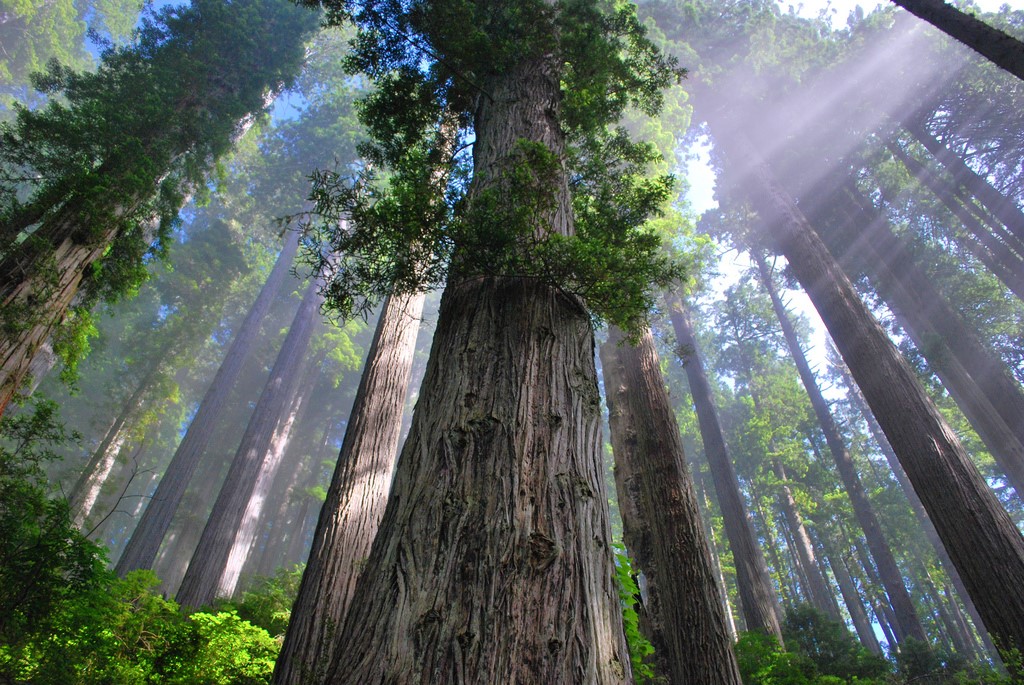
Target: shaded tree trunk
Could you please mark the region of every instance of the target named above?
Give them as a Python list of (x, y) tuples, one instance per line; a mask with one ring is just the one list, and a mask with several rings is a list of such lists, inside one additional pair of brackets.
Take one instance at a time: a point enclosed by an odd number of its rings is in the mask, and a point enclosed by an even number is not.
[(404, 405), (410, 378), (417, 334), (424, 303), (424, 293), (387, 297), (381, 310), (331, 485), (318, 522), (313, 545), (272, 681), (277, 685), (290, 684), (322, 683), (339, 643), (336, 638), (349, 606), (361, 566), (367, 558), (383, 514), (395, 466)]
[(297, 250), (298, 232), (289, 232), (275, 264), (254, 303), (237, 330), (223, 361), (206, 392), (186, 433), (176, 450), (154, 494), (116, 567), (118, 574), (122, 576), (135, 569), (152, 568), (158, 551), (185, 492), (199, 464), (230, 393), (256, 340), (259, 328), (286, 276)]
[(741, 605), (748, 628), (776, 636), (781, 642), (780, 611), (772, 586), (762, 551), (757, 542), (719, 422), (713, 395), (704, 368), (688, 313), (676, 293), (669, 293), (665, 297), (686, 373), (718, 502), (723, 515), (724, 527), (733, 553)]
[(196, 608), (210, 604), (216, 597), (219, 581), (226, 567), (231, 546), (267, 454), (273, 434), (293, 395), (299, 380), (299, 368), (318, 318), (317, 311), (321, 300), (318, 283), (314, 281), (308, 285), (304, 296), (248, 424), (225, 480), (175, 598), (182, 606)]
[(1024, 596), (1015, 589), (1024, 586), (1024, 539), (984, 481), (955, 436), (918, 383), (912, 371), (854, 291), (853, 286), (793, 202), (776, 184), (766, 164), (745, 140), (727, 151), (731, 159), (753, 160), (753, 173), (747, 177), (765, 219), (774, 228), (772, 237), (786, 257), (798, 279), (805, 288), (892, 445), (938, 531), (986, 623), (1004, 648), (1024, 650)]
[(623, 522), (625, 544), (647, 580), (649, 612), (654, 630), (655, 657), (672, 683), (741, 683), (721, 604), (721, 589), (717, 586), (698, 510), (694, 488), (683, 453), (680, 434), (668, 398), (650, 330), (643, 331), (636, 346), (628, 345), (622, 332), (612, 326), (601, 352), (615, 465), (616, 486)]
[(881, 655), (882, 650), (874, 631), (855, 583), (848, 570), (845, 560), (842, 555), (836, 553), (833, 543), (824, 537), (822, 541), (825, 548), (825, 552), (846, 606), (861, 644), (874, 654)]
[(927, 637), (891, 550), (865, 491), (852, 458), (807, 360), (785, 307), (774, 284), (773, 277), (761, 251), (753, 249), (750, 254), (757, 266), (762, 284), (768, 293), (788, 346), (822, 431), (872, 555), (878, 567), (880, 577), (901, 628), (901, 634), (926, 642)]
[(1012, 36), (998, 29), (942, 0), (893, 0), (894, 3), (927, 22), (961, 43), (974, 50), (994, 63), (1019, 78), (1024, 80), (1024, 44)]

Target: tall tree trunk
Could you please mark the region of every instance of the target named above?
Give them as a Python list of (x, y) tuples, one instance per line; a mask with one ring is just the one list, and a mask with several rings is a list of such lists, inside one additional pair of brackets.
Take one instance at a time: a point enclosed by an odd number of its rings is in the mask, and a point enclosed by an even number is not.
[(269, 443), (267, 453), (236, 531), (226, 563), (216, 591), (217, 596), (232, 597), (236, 592), (243, 567), (253, 545), (262, 511), (273, 486), (292, 437), (296, 421), (303, 412), (312, 396), (312, 391), (320, 369), (318, 360), (313, 363), (299, 362), (307, 367), (306, 371), (295, 370), (302, 378), (302, 382), (296, 384), (288, 409), (281, 417)]
[(834, 603), (832, 592), (818, 566), (813, 545), (788, 482), (788, 477), (782, 462), (777, 458), (772, 458), (772, 467), (781, 484), (777, 500), (782, 510), (792, 537), (791, 542), (797, 563), (802, 570), (807, 582), (807, 592), (809, 600), (817, 609), (838, 620), (840, 617)]
[(733, 554), (741, 605), (748, 629), (760, 630), (781, 640), (780, 611), (772, 586), (762, 551), (757, 541), (720, 425), (711, 387), (706, 376), (689, 315), (677, 294), (671, 292), (666, 295), (666, 301), (686, 373), (716, 494), (722, 514), (726, 534)]
[(988, 487), (958, 440), (918, 383), (911, 369), (860, 299), (849, 280), (789, 196), (776, 184), (767, 166), (749, 143), (741, 140), (729, 155), (731, 159), (753, 161), (752, 174), (748, 175), (757, 204), (774, 231), (772, 236), (810, 297), (904, 467), (949, 552), (986, 623), (1004, 649), (1024, 649), (1024, 595), (1016, 590), (1024, 585), (1024, 539)]
[[(346, 649), (338, 653), (328, 675), (328, 683), (410, 682), (470, 682), (617, 683), (629, 679), (630, 670), (613, 570), (600, 449), (600, 404), (588, 314), (577, 300), (536, 280), (510, 276), (460, 277), (457, 258), (442, 303), (431, 355), (410, 432), (401, 455), (386, 510), (338, 640)], [(474, 172), (469, 204), (518, 162), (523, 140), (542, 145), (559, 158), (564, 155), (564, 134), (559, 123), (561, 64), (554, 55), (531, 57), (489, 78), (475, 114)], [(574, 233), (567, 178), (561, 176), (551, 185), (553, 202), (537, 216), (536, 233)]]
[(209, 442), (225, 404), (257, 337), (260, 326), (285, 278), (297, 250), (298, 232), (289, 232), (276, 262), (254, 303), (237, 330), (223, 361), (206, 392), (186, 433), (176, 450), (154, 494), (116, 567), (118, 574), (122, 576), (135, 569), (151, 568), (176, 511)]
[(754, 507), (753, 512), (760, 521), (764, 532), (764, 539), (767, 550), (772, 563), (771, 568), (775, 568), (779, 582), (779, 593), (784, 607), (791, 608), (798, 603), (798, 594), (793, 584), (791, 575), (787, 566), (783, 563), (778, 549), (777, 538), (768, 518), (759, 503), (759, 498), (751, 483), (751, 497)]
[(314, 541), (273, 678), (275, 685), (300, 685), (323, 682), (338, 646), (337, 633), (347, 612), (362, 563), (367, 558), (383, 514), (395, 466), (403, 412), (414, 356), (416, 339), (425, 299), (423, 293), (387, 297), (381, 310), (327, 498), (321, 510)]
[(655, 657), (672, 683), (740, 683), (739, 670), (733, 655), (721, 603), (722, 588), (717, 587), (701, 522), (692, 480), (686, 465), (680, 433), (670, 406), (650, 330), (643, 331), (636, 346), (628, 345), (622, 332), (612, 326), (601, 353), (615, 466), (616, 487), (622, 515), (625, 545), (647, 578), (649, 612), (654, 630)]
[(994, 63), (1019, 78), (1024, 80), (1024, 43), (1000, 30), (942, 0), (892, 0), (895, 4), (927, 22), (961, 43), (974, 50)]
[(842, 555), (837, 553), (834, 543), (826, 536), (822, 536), (825, 553), (848, 611), (861, 644), (874, 654), (881, 655), (882, 650), (874, 631), (855, 583), (848, 570), (845, 560)]
[[(731, 639), (734, 643), (738, 637), (737, 623), (735, 619), (730, 600), (729, 588), (714, 535), (711, 518), (707, 513), (711, 508), (712, 504), (709, 497), (704, 480), (699, 470), (693, 469), (697, 475), (695, 481), (699, 488), (698, 493), (705, 506), (702, 509), (705, 538), (708, 540), (713, 570), (718, 581), (718, 585), (722, 590), (721, 596), (725, 618)], [(748, 630), (746, 624), (742, 623), (740, 630)], [(742, 605), (740, 611), (742, 620)]]
[(922, 118), (904, 124), (907, 131), (949, 172), (954, 182), (963, 186), (985, 207), (992, 216), (996, 217), (1017, 240), (1024, 242), (1024, 211), (1011, 199), (1002, 194), (983, 176), (977, 173), (943, 143), (934, 137), (925, 125)]
[(318, 319), (317, 312), (321, 300), (318, 280), (310, 283), (283, 343), (268, 380), (255, 407), (218, 497), (176, 596), (176, 600), (183, 606), (197, 608), (211, 603), (216, 597), (219, 581), (225, 569), (231, 545), (267, 454), (273, 434), (293, 395), (299, 380), (298, 371)]
[(990, 657), (999, 661), (1000, 657), (970, 596), (956, 567), (952, 561), (921, 501), (907, 477), (896, 455), (845, 367), (840, 364), (838, 367), (851, 399), (865, 419), (871, 433), (890, 466), (895, 478), (900, 485), (926, 536), (929, 541), (975, 626)]
[(750, 254), (757, 266), (762, 283), (768, 293), (788, 346), (822, 431), (872, 555), (878, 567), (880, 577), (901, 628), (902, 634), (927, 643), (927, 637), (906, 587), (901, 573), (862, 484), (855, 465), (843, 438), (802, 349), (787, 311), (776, 289), (772, 274), (761, 251), (753, 248)]

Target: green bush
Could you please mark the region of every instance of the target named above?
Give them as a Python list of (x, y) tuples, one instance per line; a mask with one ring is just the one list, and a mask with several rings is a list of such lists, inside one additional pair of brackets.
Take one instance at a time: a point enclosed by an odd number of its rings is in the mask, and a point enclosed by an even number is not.
[(837, 677), (843, 683), (853, 678), (866, 679), (882, 678), (891, 672), (891, 665), (885, 658), (868, 652), (841, 622), (833, 619), (809, 605), (803, 604), (788, 611), (783, 624), (783, 637), (788, 649), (805, 657), (815, 664), (818, 674)]

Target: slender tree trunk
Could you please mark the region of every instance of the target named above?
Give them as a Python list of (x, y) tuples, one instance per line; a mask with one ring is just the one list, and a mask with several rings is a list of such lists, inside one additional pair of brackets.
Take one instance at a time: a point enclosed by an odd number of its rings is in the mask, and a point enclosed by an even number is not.
[(225, 404), (257, 337), (260, 326), (287, 274), (297, 249), (298, 232), (289, 232), (274, 267), (251, 308), (239, 327), (220, 367), (206, 392), (186, 433), (176, 450), (146, 510), (116, 567), (118, 574), (122, 576), (135, 569), (151, 568), (176, 511), (209, 442)]
[(226, 567), (231, 546), (267, 454), (270, 441), (299, 381), (299, 368), (318, 318), (317, 311), (321, 301), (318, 282), (314, 281), (309, 285), (275, 362), (273, 369), (253, 412), (210, 516), (176, 596), (182, 606), (196, 608), (210, 604), (216, 597), (219, 581)]
[(408, 391), (417, 334), (424, 304), (424, 293), (387, 297), (380, 313), (374, 338), (369, 351), (333, 479), (320, 515), (311, 552), (273, 679), (274, 685), (322, 683), (339, 644), (336, 637), (347, 611), (361, 567), (368, 555), (383, 514), (395, 467), (405, 399)]
[(716, 494), (723, 517), (724, 526), (734, 558), (741, 604), (748, 629), (760, 630), (781, 640), (780, 611), (772, 586), (762, 551), (756, 540), (751, 522), (722, 432), (710, 384), (707, 378), (688, 313), (676, 293), (669, 293), (665, 297), (686, 373)]
[(950, 173), (955, 183), (963, 185), (987, 210), (990, 214), (999, 220), (1018, 241), (1024, 242), (1024, 211), (1012, 200), (994, 188), (986, 178), (976, 172), (963, 161), (957, 154), (950, 150), (930, 133), (922, 119), (904, 124), (907, 131), (932, 154), (935, 159)]
[(773, 277), (761, 251), (753, 249), (751, 255), (759, 271), (761, 281), (768, 293), (788, 346), (851, 503), (856, 517), (863, 531), (869, 548), (878, 568), (881, 580), (899, 622), (902, 634), (927, 643), (927, 636), (918, 616), (895, 559), (865, 491), (852, 458), (802, 349), (788, 314), (774, 284)]
[(307, 371), (296, 371), (302, 378), (302, 382), (295, 385), (289, 408), (280, 418), (268, 445), (268, 450), (241, 519), (237, 528), (225, 566), (216, 591), (217, 596), (233, 597), (237, 589), (242, 569), (253, 545), (262, 511), (275, 481), (291, 439), (297, 418), (302, 414), (312, 396), (312, 392), (319, 369), (319, 363), (307, 364)]
[(859, 539), (853, 545), (864, 573), (867, 587), (874, 597), (876, 610), (883, 615), (895, 641), (891, 645), (901, 644), (907, 637), (902, 631), (891, 605), (885, 593), (872, 559)]
[(823, 535), (825, 552), (846, 606), (861, 644), (874, 654), (881, 655), (882, 650), (874, 631), (857, 588), (848, 570), (843, 556), (836, 553), (834, 544)]
[(741, 683), (730, 642), (721, 605), (721, 588), (717, 587), (703, 531), (694, 488), (686, 463), (679, 431), (668, 398), (650, 330), (643, 331), (636, 347), (628, 345), (622, 332), (613, 327), (601, 351), (615, 465), (616, 486), (623, 520), (625, 544), (646, 577), (656, 658), (672, 683)]
[[(338, 641), (346, 648), (337, 654), (326, 681), (332, 685), (383, 682), (449, 683), (453, 682), (611, 683), (631, 680), (613, 568), (600, 447), (600, 406), (589, 317), (578, 301), (536, 280), (509, 276), (461, 277), (457, 258), (442, 301), (433, 347), (410, 432), (399, 461), (389, 501)], [(559, 122), (561, 65), (553, 54), (526, 58), (504, 73), (489, 78), (475, 114), (474, 171), (469, 203), (518, 162), (523, 140), (541, 144), (561, 159), (565, 138)], [(534, 227), (538, 235), (575, 233), (566, 177), (551, 183), (552, 202)]]
[(772, 467), (781, 484), (778, 500), (792, 537), (792, 547), (797, 562), (802, 570), (807, 582), (807, 592), (809, 600), (819, 610), (838, 620), (839, 616), (832, 598), (832, 592), (817, 565), (816, 556), (810, 537), (798, 509), (796, 501), (788, 484), (789, 480), (784, 467), (778, 458), (772, 458)]
[[(694, 469), (697, 476), (695, 481), (699, 488), (699, 495), (704, 503), (702, 513), (706, 514), (702, 517), (705, 536), (708, 541), (713, 569), (721, 590), (723, 609), (731, 639), (734, 643), (738, 636), (737, 627), (730, 600), (729, 586), (724, 571), (715, 538), (710, 515), (707, 514), (712, 505), (702, 476), (698, 470)], [(741, 630), (747, 630), (745, 623)], [(741, 605), (740, 610), (741, 616), (743, 611)]]
[(730, 154), (733, 159), (753, 160), (753, 175), (747, 176), (764, 217), (773, 228), (773, 237), (812, 300), (905, 469), (988, 626), (1005, 649), (1024, 649), (1024, 595), (1016, 590), (1024, 585), (1024, 539), (981, 477), (958, 440), (916, 380), (911, 369), (857, 295), (850, 282), (791, 199), (778, 186), (754, 148), (744, 141), (739, 143), (740, 155)]
[(791, 575), (788, 571), (788, 567), (784, 564), (778, 550), (777, 537), (767, 517), (759, 504), (760, 499), (751, 486), (751, 498), (754, 505), (754, 513), (761, 522), (764, 532), (763, 536), (768, 553), (772, 563), (772, 568), (776, 569), (779, 582), (779, 594), (785, 607), (790, 608), (797, 604), (798, 594), (793, 586)]
[(1012, 36), (998, 29), (942, 0), (892, 0), (895, 4), (927, 22), (956, 40), (979, 53), (1000, 67), (1021, 79), (1024, 79), (1024, 44)]

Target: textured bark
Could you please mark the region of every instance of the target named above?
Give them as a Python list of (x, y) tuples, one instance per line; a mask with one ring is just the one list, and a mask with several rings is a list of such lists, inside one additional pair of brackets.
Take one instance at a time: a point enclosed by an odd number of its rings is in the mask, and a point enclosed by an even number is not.
[(999, 662), (1000, 658), (992, 642), (981, 618), (959, 574), (918, 496), (909, 481), (893, 450), (858, 389), (844, 367), (840, 365), (840, 370), (850, 398), (864, 417), (871, 433), (890, 466), (894, 476), (904, 492), (927, 538), (935, 551), (936, 555), (951, 581), (968, 614), (976, 627), (983, 644), (989, 656)]
[(133, 570), (151, 568), (176, 511), (208, 445), (218, 419), (254, 343), (261, 323), (286, 276), (297, 249), (298, 232), (289, 232), (281, 253), (253, 305), (240, 325), (220, 367), (206, 392), (186, 433), (176, 450), (146, 510), (116, 567), (118, 574), (122, 576)]
[[(382, 522), (338, 640), (346, 648), (336, 656), (326, 682), (366, 685), (374, 683), (615, 683), (629, 680), (629, 662), (613, 571), (599, 442), (600, 408), (589, 319), (579, 302), (535, 280), (512, 277), (462, 277), (457, 260), (443, 299), (426, 376)], [(487, 80), (475, 114), (474, 171), (469, 203), (518, 161), (522, 140), (541, 144), (559, 158), (564, 155), (564, 134), (559, 123), (561, 62), (555, 54), (528, 58)], [(574, 233), (567, 179), (563, 176), (552, 182), (552, 204), (537, 216), (536, 233)]]
[[(1003, 648), (1024, 650), (1024, 595), (1016, 590), (1024, 585), (1024, 539), (987, 486), (956, 437), (918, 383), (912, 371), (854, 291), (853, 286), (793, 202), (775, 183), (766, 164), (748, 143), (740, 142), (739, 159), (754, 159), (754, 173), (749, 176), (759, 208), (773, 227), (773, 238), (790, 263), (792, 270), (808, 293), (922, 501), (985, 622)], [(737, 158), (734, 148), (729, 158)]]
[(232, 542), (223, 573), (219, 581), (216, 594), (222, 597), (233, 597), (236, 591), (243, 567), (252, 548), (263, 509), (277, 476), (292, 437), (296, 421), (303, 412), (312, 396), (319, 364), (310, 364), (306, 372), (299, 372), (304, 381), (296, 385), (286, 413), (280, 418), (271, 438), (266, 455)]
[(273, 678), (274, 685), (303, 685), (323, 682), (337, 647), (337, 634), (348, 608), (361, 567), (367, 558), (384, 510), (395, 467), (405, 399), (407, 395), (424, 297), (422, 293), (388, 297), (382, 307), (327, 498), (322, 508), (312, 548)]
[(918, 17), (931, 24), (951, 37), (979, 53), (1000, 67), (1021, 79), (1024, 79), (1024, 43), (1000, 30), (942, 0), (893, 0), (893, 2)]
[(82, 243), (76, 233), (78, 228), (73, 209), (64, 210), (38, 230), (34, 238), (50, 245), (44, 259), (34, 259), (27, 263), (21, 263), (25, 256), (15, 251), (0, 262), (0, 309), (6, 317), (22, 309), (17, 330), (0, 336), (0, 415), (25, 380), (33, 359), (65, 317), (74, 300), (88, 267), (99, 259), (115, 236), (115, 231), (109, 229)]
[(895, 559), (865, 491), (852, 458), (802, 349), (787, 311), (775, 287), (772, 275), (760, 250), (752, 250), (751, 255), (758, 268), (761, 281), (768, 293), (788, 346), (822, 431), (872, 555), (878, 567), (880, 578), (892, 605), (903, 634), (925, 642), (927, 637)]
[(251, 417), (222, 487), (176, 596), (176, 600), (183, 606), (197, 608), (211, 603), (216, 597), (219, 581), (225, 569), (231, 546), (267, 454), (273, 434), (293, 395), (299, 380), (299, 368), (318, 318), (317, 311), (321, 301), (318, 282), (312, 282), (308, 287)]
[(782, 640), (778, 602), (774, 593), (762, 551), (757, 541), (721, 428), (710, 384), (706, 376), (688, 313), (676, 294), (670, 293), (665, 297), (686, 373), (697, 416), (705, 452), (723, 519), (726, 535), (733, 553), (742, 610), (749, 629), (762, 631)]
[(672, 683), (741, 683), (721, 604), (721, 589), (717, 585), (701, 523), (693, 483), (686, 465), (680, 434), (668, 398), (650, 330), (641, 333), (637, 346), (628, 345), (622, 332), (613, 327), (601, 351), (615, 468), (615, 476), (626, 547), (647, 579), (648, 608), (654, 631), (655, 658)]
[(336, 655), (327, 683), (616, 683), (628, 680), (629, 666), (613, 572), (599, 442), (600, 407), (589, 321), (577, 303), (534, 280), (507, 278), (473, 279), (449, 285), (443, 299), (432, 350), (413, 423), (401, 455), (386, 510), (338, 640), (346, 648)]

